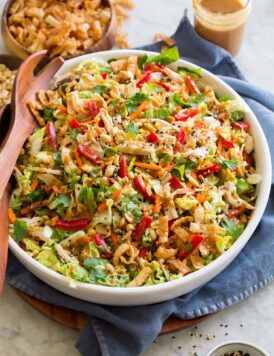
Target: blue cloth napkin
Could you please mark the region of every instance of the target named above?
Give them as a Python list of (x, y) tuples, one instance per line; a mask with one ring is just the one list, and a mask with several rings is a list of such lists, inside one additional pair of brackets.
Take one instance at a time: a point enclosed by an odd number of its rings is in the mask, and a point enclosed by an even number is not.
[[(84, 312), (91, 316), (90, 321), (80, 334), (76, 347), (83, 356), (133, 356), (138, 355), (146, 349), (159, 333), (163, 323), (171, 314), (183, 319), (190, 319), (222, 310), (246, 298), (258, 289), (265, 286), (273, 280), (274, 272), (274, 192), (272, 184), (271, 196), (267, 208), (259, 226), (251, 239), (239, 256), (219, 275), (203, 287), (188, 294), (169, 301), (148, 306), (130, 307), (113, 307), (84, 302), (66, 295), (50, 287), (38, 279), (20, 264), (14, 256), (10, 253), (7, 274), (7, 280), (13, 286), (28, 294), (46, 302)], [(270, 138), (274, 130), (274, 95), (248, 83), (226, 51), (202, 39), (197, 35), (185, 14), (174, 36), (182, 57), (203, 67), (220, 76), (243, 97), (253, 110), (261, 124), (269, 142), (271, 153), (274, 158), (274, 140)], [(160, 50), (161, 43), (141, 47), (147, 50)]]

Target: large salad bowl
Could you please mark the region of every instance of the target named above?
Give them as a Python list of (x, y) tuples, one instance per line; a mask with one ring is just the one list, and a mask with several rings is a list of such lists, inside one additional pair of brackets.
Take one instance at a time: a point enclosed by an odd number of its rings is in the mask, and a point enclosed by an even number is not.
[[(73, 287), (69, 286), (66, 277), (44, 266), (31, 257), (20, 248), (13, 238), (9, 237), (9, 247), (12, 252), (25, 267), (36, 276), (54, 288), (64, 293), (83, 300), (96, 303), (121, 306), (143, 305), (161, 302), (187, 293), (203, 285), (225, 269), (238, 255), (251, 237), (260, 221), (266, 206), (270, 192), (271, 180), (271, 158), (267, 142), (261, 127), (254, 114), (235, 91), (220, 79), (206, 70), (202, 70), (203, 75), (201, 81), (212, 86), (219, 96), (228, 96), (233, 99), (237, 99), (242, 102), (246, 112), (245, 119), (250, 126), (250, 130), (251, 134), (254, 138), (255, 150), (256, 171), (262, 176), (262, 180), (257, 186), (256, 192), (257, 198), (255, 208), (251, 218), (242, 234), (230, 248), (215, 260), (201, 269), (180, 278), (165, 283), (147, 286), (127, 288), (117, 287), (111, 287), (79, 282), (75, 282)], [(132, 55), (154, 55), (156, 53), (133, 50), (115, 50), (85, 55), (67, 60), (56, 74), (57, 77), (61, 77), (75, 66), (84, 60), (93, 58), (106, 61), (112, 58), (120, 58)], [(195, 65), (183, 60), (179, 60), (168, 67), (176, 69), (178, 65), (183, 67), (187, 66), (196, 67)]]

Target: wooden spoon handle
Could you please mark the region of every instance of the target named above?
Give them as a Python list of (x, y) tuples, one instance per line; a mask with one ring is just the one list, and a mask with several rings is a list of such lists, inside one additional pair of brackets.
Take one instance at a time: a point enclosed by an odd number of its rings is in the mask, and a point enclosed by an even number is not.
[(9, 225), (8, 214), (8, 208), (10, 193), (10, 184), (6, 189), (0, 201), (0, 295), (2, 295), (5, 278), (6, 267), (7, 263), (8, 249)]

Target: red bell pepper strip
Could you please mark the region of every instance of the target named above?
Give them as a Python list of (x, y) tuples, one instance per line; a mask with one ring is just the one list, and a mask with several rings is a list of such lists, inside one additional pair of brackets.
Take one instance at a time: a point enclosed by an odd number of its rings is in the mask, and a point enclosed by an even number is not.
[(218, 163), (214, 163), (213, 165), (205, 169), (201, 170), (200, 169), (197, 173), (198, 177), (200, 175), (204, 177), (205, 177), (211, 174), (219, 172), (222, 168), (222, 166)]
[(144, 69), (145, 72), (162, 72), (164, 68), (164, 66), (160, 64), (155, 63), (151, 63), (151, 64), (146, 65)]
[(175, 152), (176, 152), (180, 151), (184, 142), (185, 142), (186, 134), (184, 129), (180, 129), (180, 130), (178, 134), (175, 148)]
[(85, 131), (85, 130), (76, 119), (72, 119), (70, 122), (70, 127), (73, 129), (80, 129), (84, 135)]
[(150, 216), (144, 215), (146, 216), (143, 216), (139, 224), (138, 224), (132, 237), (135, 240), (140, 240), (145, 232), (145, 231), (150, 225), (153, 220), (152, 219)]
[(177, 137), (177, 141), (179, 144), (183, 144), (185, 142), (186, 134), (184, 129), (180, 129), (180, 130)]
[(123, 178), (127, 176), (128, 175), (127, 166), (127, 160), (126, 156), (121, 156), (119, 161), (119, 165), (120, 167), (119, 172), (118, 174), (120, 178)]
[(137, 189), (144, 197), (146, 199), (151, 203), (153, 204), (155, 203), (155, 199), (154, 196), (152, 196), (148, 195), (146, 188), (146, 185), (142, 177), (138, 175), (137, 174), (134, 178), (134, 181), (136, 185)]
[(229, 149), (229, 148), (233, 148), (234, 147), (234, 143), (231, 141), (226, 140), (222, 140), (222, 146)]
[(185, 78), (185, 82), (191, 94), (200, 94), (200, 91), (196, 85), (194, 81), (191, 77), (192, 76), (187, 75)]
[(148, 251), (148, 248), (144, 247), (140, 250), (139, 251), (138, 257), (139, 255), (139, 257), (144, 258)]
[(108, 248), (108, 246), (105, 241), (100, 234), (95, 234), (93, 238), (96, 245), (104, 248)]
[(153, 132), (149, 134), (146, 139), (147, 139), (148, 142), (153, 143), (157, 142), (159, 139), (159, 137)]
[(100, 127), (104, 127), (105, 125), (103, 119), (100, 119), (98, 125)]
[(250, 127), (248, 123), (243, 121), (238, 121), (236, 122), (232, 122), (231, 124), (234, 128), (239, 129), (241, 129), (247, 132), (248, 132)]
[(147, 82), (151, 79), (152, 75), (151, 72), (147, 71), (149, 72), (145, 72), (147, 73), (137, 81), (136, 86), (139, 88), (141, 88), (143, 84)]
[(114, 178), (108, 178), (109, 182), (109, 183), (114, 184), (116, 181), (116, 179)]
[(175, 115), (174, 116), (175, 121), (187, 121), (188, 119), (193, 117), (199, 114), (200, 111), (199, 110), (196, 106), (195, 108), (185, 109), (187, 110), (182, 111)]
[(171, 188), (175, 190), (184, 188), (184, 186), (180, 180), (176, 177), (172, 177), (169, 181)]
[(56, 139), (56, 133), (55, 128), (53, 122), (49, 122), (46, 126), (46, 130), (49, 137), (49, 143), (51, 147), (55, 150), (57, 150), (58, 147)]
[(90, 113), (93, 118), (97, 116), (100, 111), (100, 110), (97, 104), (93, 102), (89, 102), (88, 104), (88, 108)]
[(83, 219), (76, 219), (68, 221), (58, 220), (55, 226), (57, 228), (70, 231), (83, 229), (87, 228), (88, 224), (89, 224), (89, 220), (85, 218), (81, 218)]
[(171, 87), (167, 85), (167, 84), (156, 81), (154, 81), (154, 85), (155, 84), (162, 87), (164, 89), (168, 92), (172, 89), (169, 88)]
[(100, 158), (99, 157), (95, 152), (83, 144), (80, 144), (77, 148), (78, 153), (83, 155), (84, 157), (93, 162), (96, 163), (98, 162)]
[(108, 73), (104, 72), (102, 73), (101, 74), (102, 78), (105, 80), (107, 78), (107, 74)]
[(191, 247), (189, 252), (185, 246), (183, 246), (178, 256), (179, 259), (182, 260), (186, 259), (204, 240), (204, 237), (200, 235), (194, 235), (190, 243)]

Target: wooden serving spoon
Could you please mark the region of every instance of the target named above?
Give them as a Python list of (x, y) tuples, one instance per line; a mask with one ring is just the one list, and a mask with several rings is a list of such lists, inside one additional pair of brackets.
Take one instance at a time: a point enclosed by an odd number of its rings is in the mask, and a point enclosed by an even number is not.
[(34, 75), (34, 71), (40, 61), (42, 60), (46, 53), (46, 51), (41, 51), (32, 55), (23, 62), (18, 71), (14, 82), (12, 94), (11, 106), (12, 110), (10, 127), (2, 145), (2, 150), (0, 147), (0, 166), (1, 170), (0, 181), (0, 201), (2, 197), (10, 177), (12, 173), (21, 149), (24, 143), (37, 125), (35, 120), (28, 107), (28, 103), (35, 98), (36, 93), (40, 90), (45, 90), (56, 71), (61, 67), (64, 62), (63, 58), (59, 57), (54, 59), (36, 76)]

